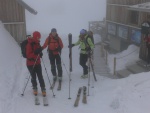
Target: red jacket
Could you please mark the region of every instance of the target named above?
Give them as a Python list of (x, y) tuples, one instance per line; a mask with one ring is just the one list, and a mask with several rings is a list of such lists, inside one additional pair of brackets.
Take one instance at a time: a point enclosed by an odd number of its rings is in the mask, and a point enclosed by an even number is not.
[(60, 52), (56, 51), (55, 50), (60, 47), (61, 50), (63, 48), (63, 44), (61, 39), (57, 34), (57, 39), (53, 38), (55, 37), (50, 34), (47, 38), (43, 46), (42, 47), (44, 50), (48, 45), (48, 49), (53, 52), (54, 55), (59, 54), (59, 53)]
[[(32, 38), (28, 38), (28, 43), (26, 47), (26, 57), (27, 55), (26, 64), (27, 66), (31, 66), (35, 64), (36, 65), (37, 65), (41, 63), (40, 58), (40, 56), (35, 54), (34, 53), (35, 50), (40, 47), (40, 45), (39, 41)], [(35, 60), (37, 59), (37, 61)], [(35, 62), (36, 61), (36, 64)]]
[(149, 35), (144, 37), (144, 41), (147, 41), (145, 42), (150, 43), (150, 36)]

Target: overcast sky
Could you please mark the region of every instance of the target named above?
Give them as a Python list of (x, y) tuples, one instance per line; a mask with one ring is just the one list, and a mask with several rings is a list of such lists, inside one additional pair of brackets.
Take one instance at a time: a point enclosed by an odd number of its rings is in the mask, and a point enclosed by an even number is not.
[(62, 34), (74, 33), (73, 34), (77, 35), (82, 28), (88, 29), (88, 21), (102, 21), (106, 14), (106, 0), (37, 0), (34, 2), (30, 0), (24, 0), (26, 3), (36, 10), (37, 10), (38, 14), (37, 15), (33, 15), (27, 11), (26, 12), (27, 32), (29, 33), (35, 30), (38, 30), (42, 32), (43, 33), (49, 33), (52, 27), (53, 29), (53, 27), (57, 28), (58, 32)]

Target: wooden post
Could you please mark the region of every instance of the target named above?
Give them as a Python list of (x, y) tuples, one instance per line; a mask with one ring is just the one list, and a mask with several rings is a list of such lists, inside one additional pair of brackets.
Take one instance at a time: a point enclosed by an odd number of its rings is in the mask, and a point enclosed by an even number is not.
[(104, 57), (104, 46), (102, 42), (101, 45), (101, 57)]
[(116, 75), (116, 57), (114, 57), (114, 75)]
[(107, 51), (106, 49), (106, 66), (107, 64), (108, 60), (107, 62), (108, 59), (107, 56), (108, 58)]

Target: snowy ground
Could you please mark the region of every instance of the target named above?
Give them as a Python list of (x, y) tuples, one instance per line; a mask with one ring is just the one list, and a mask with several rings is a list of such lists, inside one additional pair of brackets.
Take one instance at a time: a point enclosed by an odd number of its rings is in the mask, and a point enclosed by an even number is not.
[[(62, 58), (63, 68), (63, 76), (62, 91), (53, 90), (56, 96), (55, 99), (51, 90), (49, 89), (50, 85), (48, 79), (48, 77), (52, 80), (52, 76), (50, 70), (50, 66), (46, 50), (42, 51), (44, 52), (43, 60), (46, 67), (48, 74), (47, 78), (47, 75), (42, 62), (43, 73), (44, 79), (46, 83), (48, 102), (49, 100), (49, 106), (45, 108), (42, 104), (42, 99), (40, 97), (41, 105), (38, 106), (34, 105), (32, 90), (30, 80), (26, 89), (23, 97), (21, 97), (22, 90), (27, 79), (29, 75), (25, 64), (25, 60), (21, 56), (20, 49), (18, 45), (4, 28), (1, 22), (0, 25), (0, 50), (1, 54), (0, 65), (0, 87), (1, 91), (0, 96), (0, 113), (49, 113), (49, 112), (54, 113), (90, 113), (94, 111), (94, 113), (149, 113), (150, 111), (149, 102), (150, 104), (150, 79), (149, 72), (132, 75), (126, 78), (120, 79), (111, 79), (96, 74), (98, 80), (96, 83), (91, 75), (91, 78), (89, 90), (89, 95), (87, 98), (87, 104), (83, 104), (81, 100), (82, 100), (82, 95), (78, 106), (76, 109), (73, 105), (76, 97), (77, 91), (79, 87), (85, 85), (88, 87), (88, 79), (80, 79), (80, 75), (82, 74), (82, 69), (78, 63), (79, 51), (78, 47), (73, 47), (73, 71), (71, 74), (72, 81), (71, 82), (71, 100), (68, 99), (69, 95), (69, 80), (67, 72), (69, 69), (69, 63), (68, 52), (69, 52), (67, 47), (68, 43), (67, 38), (62, 38), (65, 46), (62, 53)], [(126, 64), (126, 61), (130, 62), (135, 59), (139, 60), (136, 51), (131, 58), (125, 59), (120, 60), (118, 66), (123, 68), (124, 64)], [(134, 46), (130, 46), (127, 50), (119, 54), (119, 55), (124, 57), (125, 53), (129, 53), (137, 48)], [(109, 55), (109, 65), (112, 69), (112, 63), (110, 59), (117, 55)], [(76, 41), (76, 38), (73, 39)], [(43, 44), (43, 41), (40, 42)]]

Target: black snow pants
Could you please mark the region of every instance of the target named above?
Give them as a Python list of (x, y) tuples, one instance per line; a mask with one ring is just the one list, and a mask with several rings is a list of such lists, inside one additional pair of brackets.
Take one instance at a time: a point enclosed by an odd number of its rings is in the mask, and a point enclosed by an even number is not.
[[(53, 75), (54, 78), (55, 76), (56, 78), (57, 74), (58, 71), (58, 77), (61, 78), (62, 78), (62, 73), (63, 73), (62, 69), (61, 60), (60, 54), (53, 55), (50, 51), (49, 53), (49, 57), (51, 66), (51, 71)], [(57, 72), (56, 71), (56, 66), (57, 68)]]
[(42, 69), (41, 64), (38, 65), (33, 66), (35, 67), (31, 66), (27, 66), (28, 69), (31, 75), (31, 81), (33, 88), (37, 88), (37, 83), (36, 78), (37, 76), (40, 84), (41, 90), (45, 89), (45, 84), (42, 73)]
[(88, 59), (88, 55), (86, 54), (80, 54), (80, 58), (79, 63), (82, 67), (83, 69), (83, 73), (84, 75), (88, 74), (88, 65), (87, 67), (86, 63)]

